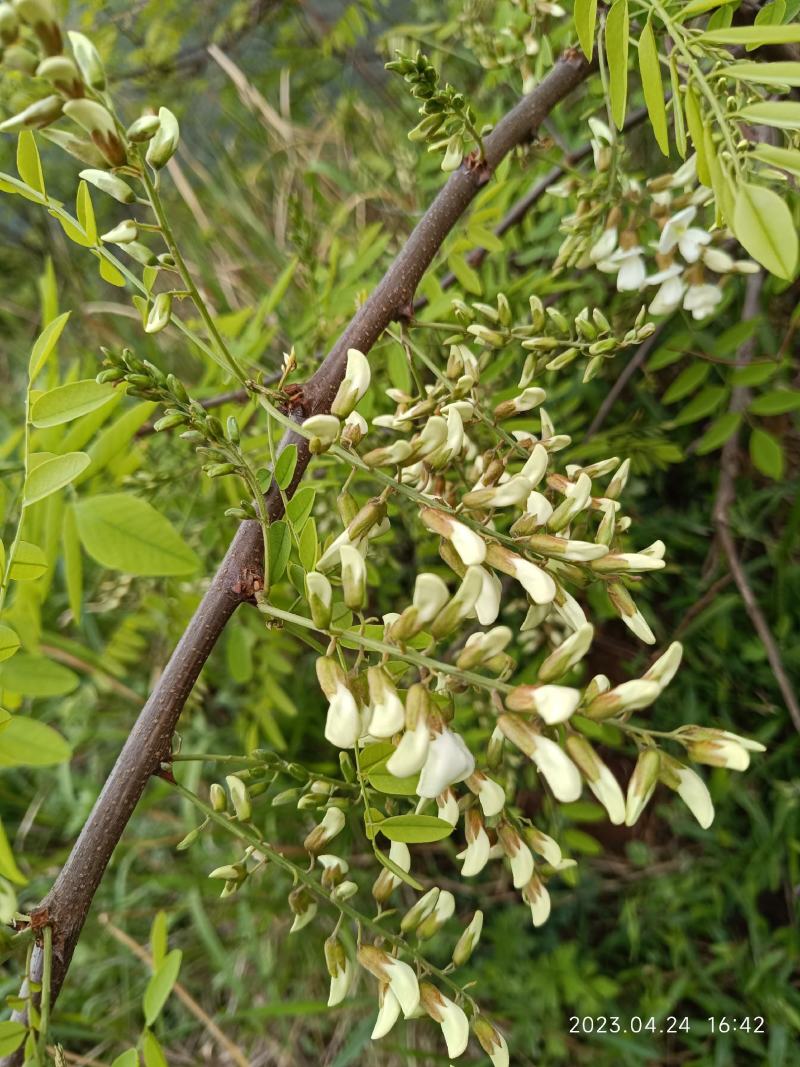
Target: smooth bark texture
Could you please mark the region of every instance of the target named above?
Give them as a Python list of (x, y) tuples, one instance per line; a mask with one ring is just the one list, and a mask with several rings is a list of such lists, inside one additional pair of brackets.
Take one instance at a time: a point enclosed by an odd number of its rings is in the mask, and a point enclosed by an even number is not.
[[(50, 926), (53, 932), (52, 1001), (58, 995), (95, 892), (150, 776), (157, 773), (169, 756), (172, 735), (185, 702), (205, 662), (236, 607), (250, 598), (258, 585), (262, 562), (262, 535), (256, 521), (242, 523), (218, 571), (137, 720), (74, 847), (50, 892), (32, 914), (36, 927)], [(453, 227), (510, 149), (529, 140), (548, 113), (588, 76), (591, 67), (580, 52), (568, 51), (541, 83), (504, 117), (484, 140), (485, 160), (468, 159), (449, 178), (368, 300), (363, 304), (311, 379), (297, 396), (294, 414), (297, 419), (328, 411), (343, 376), (349, 347), (368, 352), (393, 319), (410, 315), (416, 286)], [(281, 442), (280, 449), (293, 442), (299, 448), (291, 496), (311, 460), (305, 438), (289, 430)], [(283, 514), (280, 494), (270, 491), (267, 500), (271, 520)], [(37, 982), (42, 976), (42, 951), (35, 949), (30, 972)], [(19, 1063), (18, 1053), (1, 1061), (7, 1067)]]

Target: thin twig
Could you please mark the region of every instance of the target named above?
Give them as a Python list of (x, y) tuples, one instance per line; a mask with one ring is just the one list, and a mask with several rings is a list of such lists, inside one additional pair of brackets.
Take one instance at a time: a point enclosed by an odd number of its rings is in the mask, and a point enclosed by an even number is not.
[(669, 318), (662, 321), (651, 336), (641, 344), (615, 381), (600, 406), (586, 433), (584, 440), (588, 441), (600, 430), (612, 408), (628, 383), (643, 365), (648, 357), (660, 340), (670, 320)]
[[(205, 1028), (212, 1037), (228, 1054), (239, 1067), (248, 1067), (249, 1061), (242, 1051), (218, 1026), (180, 982), (175, 981), (173, 992), (189, 1011)], [(106, 913), (99, 915), (99, 921), (112, 937), (127, 948), (141, 961), (153, 969), (153, 958), (150, 953), (110, 920)]]
[[(729, 437), (722, 449), (718, 489), (712, 512), (712, 520), (720, 544), (727, 558), (730, 569), (752, 624), (763, 644), (773, 673), (796, 730), (800, 733), (800, 705), (782, 661), (778, 646), (745, 573), (731, 528), (730, 511), (736, 496), (735, 484), (739, 471), (739, 431)], [(742, 317), (745, 322), (757, 317), (760, 310), (760, 299), (764, 278), (763, 271), (748, 277)], [(750, 397), (749, 389), (739, 385), (732, 392), (728, 411), (741, 414), (747, 408)], [(753, 333), (743, 344), (738, 354), (740, 359), (748, 362), (755, 352), (756, 339)]]

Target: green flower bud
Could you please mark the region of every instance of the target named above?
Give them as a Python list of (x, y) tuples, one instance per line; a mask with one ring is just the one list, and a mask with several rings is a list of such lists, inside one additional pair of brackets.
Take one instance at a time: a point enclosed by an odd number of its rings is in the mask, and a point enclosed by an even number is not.
[(73, 61), (67, 57), (59, 55), (47, 57), (37, 67), (36, 76), (47, 80), (67, 96), (77, 98), (84, 96), (83, 84), (78, 69)]
[(2, 64), (5, 69), (15, 71), (33, 76), (39, 61), (37, 55), (22, 44), (14, 44), (4, 50), (2, 57)]
[(150, 310), (144, 329), (146, 333), (151, 334), (159, 332), (167, 326), (170, 320), (172, 304), (172, 295), (167, 292), (162, 292), (157, 295)]
[(326, 630), (330, 625), (332, 613), (332, 587), (326, 576), (318, 572), (314, 571), (306, 574), (305, 579), (305, 591), (312, 619), (316, 627), (321, 630)]
[(9, 118), (0, 124), (0, 132), (11, 133), (27, 129), (41, 128), (55, 121), (61, 114), (63, 106), (63, 99), (57, 95), (52, 95), (37, 101), (16, 115)]
[(145, 114), (136, 119), (128, 128), (126, 132), (127, 138), (134, 143), (143, 143), (150, 140), (160, 128), (160, 120), (158, 116)]
[(146, 161), (154, 170), (158, 170), (165, 166), (175, 153), (179, 139), (179, 124), (174, 114), (167, 108), (161, 107), (158, 114), (159, 126), (149, 143), (146, 155)]
[(5, 45), (12, 44), (17, 38), (19, 34), (19, 21), (16, 13), (12, 5), (8, 3), (2, 3), (0, 6), (0, 42)]
[(74, 31), (68, 31), (68, 35), (75, 59), (84, 82), (92, 88), (101, 91), (106, 87), (105, 71), (99, 53), (91, 40), (82, 34)]
[(113, 118), (106, 108), (96, 102), (84, 98), (69, 100), (64, 105), (64, 113), (87, 132), (106, 160), (113, 166), (121, 166), (127, 162), (127, 154), (123, 143), (120, 138)]
[(136, 198), (135, 192), (125, 181), (118, 177), (101, 170), (93, 169), (87, 169), (80, 172), (79, 177), (121, 203), (130, 204), (134, 202)]
[(128, 219), (123, 221), (113, 228), (105, 233), (101, 235), (101, 240), (106, 243), (123, 244), (129, 243), (137, 240), (139, 233), (137, 224), (134, 220)]
[(461, 935), (453, 951), (452, 962), (457, 967), (462, 966), (468, 961), (479, 941), (483, 924), (483, 911), (477, 910), (469, 924)]
[(212, 783), (209, 790), (210, 802), (213, 809), (217, 812), (223, 812), (227, 810), (227, 799), (224, 788), (218, 783)]
[(47, 54), (56, 55), (62, 51), (62, 38), (60, 28), (52, 5), (50, 0), (15, 0), (15, 9), (22, 21), (33, 29)]
[(241, 821), (247, 821), (251, 818), (252, 812), (252, 808), (247, 787), (240, 777), (234, 775), (230, 775), (225, 779), (237, 819)]

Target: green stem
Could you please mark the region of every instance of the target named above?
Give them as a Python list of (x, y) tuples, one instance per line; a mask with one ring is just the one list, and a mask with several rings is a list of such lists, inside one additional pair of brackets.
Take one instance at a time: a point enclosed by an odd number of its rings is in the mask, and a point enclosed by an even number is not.
[(219, 355), (227, 366), (231, 374), (244, 386), (247, 379), (244, 371), (225, 343), (208, 308), (203, 300), (185, 263), (166, 215), (158, 192), (146, 164), (142, 163), (142, 180), (146, 188), (151, 207), (158, 221), (165, 243), (177, 266), (183, 281), (208, 331), (216, 346)]
[[(504, 693), (512, 692), (513, 686), (495, 679), (491, 679), (473, 672), (460, 669), (454, 665), (428, 657), (417, 652), (365, 636), (355, 631), (331, 628), (325, 632), (340, 641), (349, 641), (371, 651), (377, 652), (428, 670), (432, 672), (449, 674), (457, 677), (466, 684)], [(316, 630), (317, 628), (311, 619), (285, 611), (270, 604), (262, 597), (257, 597), (259, 610), (263, 613), (294, 625)]]

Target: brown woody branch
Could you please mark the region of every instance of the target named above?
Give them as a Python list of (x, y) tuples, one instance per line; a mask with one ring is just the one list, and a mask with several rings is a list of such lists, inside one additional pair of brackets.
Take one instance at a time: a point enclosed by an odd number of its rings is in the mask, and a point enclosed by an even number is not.
[[(134, 726), (64, 866), (49, 893), (31, 915), (35, 926), (53, 928), (51, 1003), (58, 995), (96, 890), (146, 784), (169, 758), (172, 736), (182, 708), (208, 656), (237, 606), (251, 597), (261, 578), (262, 538), (258, 522), (246, 521), (240, 526), (221, 565)], [(449, 178), (368, 300), (363, 304), (302, 392), (302, 406), (294, 409), (298, 419), (328, 411), (344, 374), (348, 349), (353, 347), (367, 353), (393, 319), (409, 316), (417, 285), (450, 231), (505, 156), (515, 146), (529, 140), (547, 114), (588, 76), (591, 66), (579, 52), (568, 50), (541, 83), (508, 113), (484, 140), (485, 159), (469, 158)], [(311, 460), (305, 437), (289, 430), (281, 441), (280, 450), (294, 442), (299, 452), (293, 480), (287, 491), (292, 495)], [(282, 515), (282, 499), (273, 486), (266, 496), (271, 521)], [(42, 981), (42, 950), (34, 949), (29, 974), (34, 981)], [(0, 1060), (4, 1067), (15, 1067), (20, 1061), (17, 1053)]]

